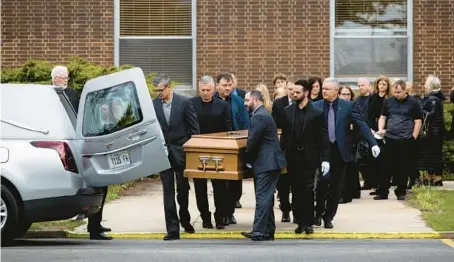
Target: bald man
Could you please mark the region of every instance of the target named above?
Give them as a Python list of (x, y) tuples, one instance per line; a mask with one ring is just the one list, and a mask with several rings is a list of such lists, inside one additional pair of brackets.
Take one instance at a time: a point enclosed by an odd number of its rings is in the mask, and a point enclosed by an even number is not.
[[(370, 109), (372, 89), (370, 80), (366, 78), (359, 78), (358, 81), (359, 95), (356, 99), (354, 104), (357, 106), (362, 118), (370, 128), (371, 122), (371, 118)], [(372, 176), (371, 168), (373, 167), (371, 161), (375, 160), (369, 153), (363, 157), (358, 165), (359, 170), (360, 170), (364, 180), (364, 184), (362, 189), (369, 189), (376, 188), (377, 184), (375, 180), (377, 179)], [(354, 197), (358, 195), (356, 188), (359, 181), (359, 178), (354, 177), (355, 180), (350, 180), (351, 192)], [(350, 199), (342, 199), (345, 200), (352, 200)]]

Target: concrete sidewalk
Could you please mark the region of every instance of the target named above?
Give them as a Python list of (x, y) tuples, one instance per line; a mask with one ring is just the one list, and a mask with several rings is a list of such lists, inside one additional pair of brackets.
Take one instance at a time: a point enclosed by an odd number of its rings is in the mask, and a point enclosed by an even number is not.
[[(404, 202), (396, 200), (395, 196), (390, 194), (390, 200), (374, 201), (368, 191), (362, 191), (362, 199), (355, 200), (351, 203), (339, 205), (338, 213), (333, 222), (335, 228), (330, 230), (315, 226), (315, 232), (372, 233), (429, 233), (434, 231), (426, 225), (422, 218), (419, 210), (406, 206)], [(166, 232), (163, 205), (162, 187), (159, 179), (154, 181), (140, 184), (126, 195), (105, 205), (102, 225), (112, 228), (113, 232), (118, 233), (127, 232), (131, 233), (136, 232)], [(243, 194), (241, 201), (243, 208), (236, 210), (235, 214), (238, 224), (229, 226), (222, 230), (210, 230), (202, 228), (202, 222), (196, 206), (195, 194), (191, 183), (189, 206), (192, 221), (197, 232), (217, 233), (223, 231), (251, 231), (253, 222), (255, 202), (254, 189), (252, 180), (244, 180), (243, 185)], [(281, 213), (278, 207), (278, 201), (276, 201), (275, 213), (278, 232), (293, 232), (296, 227), (294, 223), (280, 223)], [(210, 210), (214, 212), (214, 207), (211, 184), (209, 183), (209, 192)], [(76, 233), (86, 233), (86, 225), (76, 228)]]

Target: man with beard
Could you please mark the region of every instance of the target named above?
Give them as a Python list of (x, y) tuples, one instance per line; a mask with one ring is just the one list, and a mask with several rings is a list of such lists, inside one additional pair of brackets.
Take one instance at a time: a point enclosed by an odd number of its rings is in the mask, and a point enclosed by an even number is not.
[[(272, 110), (272, 116), (275, 122), (278, 129), (282, 129), (284, 125), (285, 119), (285, 109), (288, 105), (292, 103), (293, 95), (293, 90), (295, 83), (299, 78), (292, 75), (287, 78), (286, 89), (287, 95), (276, 99), (273, 103)], [(290, 213), (292, 209), (292, 205), (289, 197), (291, 188), (289, 176), (284, 174), (279, 177), (279, 180), (277, 186), (278, 195), (280, 203), (279, 207), (281, 208), (282, 214), (281, 222), (291, 222)], [(293, 215), (294, 219), (294, 223), (296, 223), (296, 218), (294, 213)]]
[(276, 126), (271, 115), (263, 105), (263, 97), (261, 92), (257, 90), (253, 90), (246, 94), (244, 103), (249, 112), (251, 112), (250, 126), (248, 131), (248, 135), (246, 151), (246, 162), (248, 167), (254, 170), (256, 183), (255, 187), (256, 193), (256, 207), (252, 232), (242, 232), (242, 235), (255, 241), (274, 240), (275, 227), (275, 220), (273, 208), (274, 197), (274, 193), (278, 179), (280, 175), (280, 170), (286, 166), (286, 161), (284, 155), (280, 149)]
[(293, 87), (293, 99), (294, 103), (285, 108), (285, 117), (283, 125), (281, 140), (281, 147), (285, 153), (286, 159), (288, 164), (287, 171), (290, 178), (293, 197), (293, 206), (299, 226), (295, 229), (295, 233), (300, 234), (304, 231), (307, 234), (313, 234), (314, 194), (314, 181), (316, 170), (321, 162), (321, 171), (325, 176), (329, 170), (329, 158), (330, 152), (328, 135), (325, 118), (322, 110), (314, 107), (308, 97), (312, 87), (308, 85), (306, 80), (298, 80)]

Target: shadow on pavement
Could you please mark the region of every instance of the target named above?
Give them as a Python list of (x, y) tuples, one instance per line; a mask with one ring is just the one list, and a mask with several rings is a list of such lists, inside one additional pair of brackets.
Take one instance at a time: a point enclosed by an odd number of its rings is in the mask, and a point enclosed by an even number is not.
[(91, 241), (83, 239), (79, 240), (79, 239), (75, 240), (63, 239), (18, 239), (8, 243), (2, 243), (2, 248), (7, 247), (34, 247), (57, 246), (75, 246), (88, 245), (92, 245), (96, 243), (102, 243), (100, 242)]

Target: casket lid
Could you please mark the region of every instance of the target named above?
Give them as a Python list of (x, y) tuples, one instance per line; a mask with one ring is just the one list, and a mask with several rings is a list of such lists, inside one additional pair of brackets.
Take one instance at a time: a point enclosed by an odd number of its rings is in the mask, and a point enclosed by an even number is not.
[(246, 145), (248, 134), (248, 130), (237, 130), (239, 131), (234, 131), (213, 133), (207, 134), (193, 135), (184, 145), (185, 149), (191, 148), (218, 149), (235, 149), (237, 150), (245, 147)]

